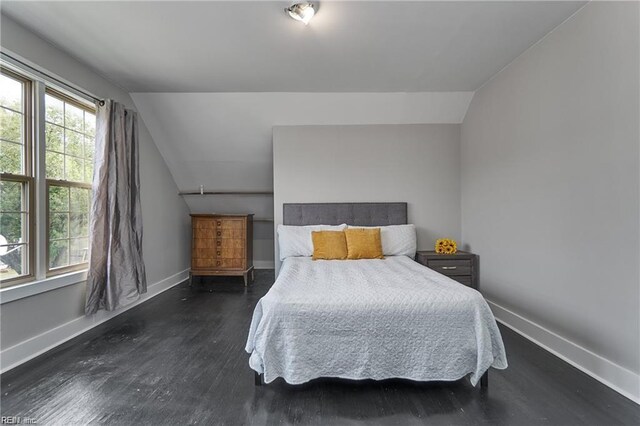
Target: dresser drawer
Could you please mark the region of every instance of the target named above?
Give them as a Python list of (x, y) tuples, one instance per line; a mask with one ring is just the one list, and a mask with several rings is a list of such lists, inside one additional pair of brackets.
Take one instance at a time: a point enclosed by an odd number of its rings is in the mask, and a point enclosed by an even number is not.
[(245, 247), (246, 243), (244, 239), (222, 238), (216, 238), (215, 241), (215, 248), (217, 249), (226, 248), (230, 248), (241, 249)]
[(213, 220), (205, 218), (193, 218), (192, 221), (192, 226), (194, 230), (207, 229), (214, 229), (216, 226), (216, 222)]
[(443, 259), (441, 260), (428, 260), (426, 266), (438, 272), (448, 276), (463, 275), (471, 275), (472, 271), (471, 270), (471, 260), (465, 259)]
[(216, 227), (223, 229), (234, 229), (241, 230), (245, 228), (245, 219), (235, 219), (223, 218), (216, 220)]
[(211, 238), (212, 239), (198, 238), (192, 240), (192, 248), (195, 249), (211, 248), (215, 248), (216, 244), (215, 243), (215, 239)]
[(457, 276), (451, 276), (450, 278), (466, 286), (474, 288), (473, 287), (473, 280), (471, 275), (461, 275)]
[(215, 262), (217, 261), (213, 258), (193, 258), (192, 261), (192, 268), (197, 269), (207, 269), (215, 267)]
[(242, 259), (216, 259), (214, 263), (214, 268), (219, 269), (242, 269), (244, 265), (244, 260)]
[(215, 258), (216, 256), (216, 250), (213, 248), (193, 248), (192, 251), (192, 258), (197, 259), (208, 259)]
[(223, 259), (240, 259), (244, 257), (244, 249), (242, 248), (225, 247), (221, 247), (216, 250), (216, 258)]
[(240, 239), (244, 238), (245, 233), (243, 229), (229, 228), (217, 228), (215, 231), (215, 238), (234, 239)]
[(194, 228), (193, 231), (193, 239), (211, 239), (215, 238), (216, 234), (216, 229), (214, 228)]

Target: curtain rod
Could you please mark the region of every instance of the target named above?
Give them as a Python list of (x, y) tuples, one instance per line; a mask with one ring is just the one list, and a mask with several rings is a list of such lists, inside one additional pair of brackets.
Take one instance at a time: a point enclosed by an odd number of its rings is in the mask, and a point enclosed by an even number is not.
[(91, 94), (83, 90), (73, 86), (41, 70), (18, 59), (3, 51), (0, 51), (1, 55), (10, 59), (10, 60), (30, 69), (31, 70), (36, 73), (44, 76), (48, 79), (55, 81), (58, 84), (63, 86), (69, 90), (73, 92), (77, 92), (99, 104), (100, 106), (104, 106), (105, 102), (103, 99), (98, 98)]

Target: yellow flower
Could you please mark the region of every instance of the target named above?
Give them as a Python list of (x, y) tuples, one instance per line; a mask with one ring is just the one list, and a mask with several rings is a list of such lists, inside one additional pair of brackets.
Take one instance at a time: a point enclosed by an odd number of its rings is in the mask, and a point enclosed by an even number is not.
[(436, 253), (445, 254), (453, 254), (457, 252), (457, 243), (451, 239), (443, 238), (436, 241), (435, 249)]

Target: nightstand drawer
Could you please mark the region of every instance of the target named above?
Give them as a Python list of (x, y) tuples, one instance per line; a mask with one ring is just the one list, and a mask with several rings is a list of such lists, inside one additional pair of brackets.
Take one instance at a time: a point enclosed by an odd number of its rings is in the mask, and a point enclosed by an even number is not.
[(462, 284), (478, 290), (478, 256), (472, 253), (463, 251), (459, 251), (455, 254), (439, 254), (434, 251), (418, 251), (416, 254), (416, 261), (425, 266), (461, 283)]
[(465, 259), (453, 259), (431, 260), (431, 259), (427, 261), (427, 267), (445, 275), (451, 276), (458, 275), (472, 275), (471, 266), (471, 260)]

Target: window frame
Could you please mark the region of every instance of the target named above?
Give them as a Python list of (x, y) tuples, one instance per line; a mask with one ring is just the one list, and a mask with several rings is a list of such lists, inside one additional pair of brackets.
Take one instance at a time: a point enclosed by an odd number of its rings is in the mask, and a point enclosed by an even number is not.
[[(46, 178), (46, 96), (50, 95), (78, 108), (97, 116), (97, 107), (92, 101), (74, 92), (58, 86), (55, 82), (43, 77), (37, 71), (31, 72), (12, 62), (1, 59), (0, 64), (0, 73), (23, 83), (23, 143), (23, 174), (0, 173), (0, 180), (23, 183), (23, 209), (26, 213), (26, 223), (22, 225), (26, 232), (27, 249), (23, 255), (28, 257), (24, 264), (28, 269), (28, 274), (0, 280), (1, 304), (24, 297), (79, 282), (86, 278), (88, 267), (88, 255), (87, 261), (57, 268), (49, 268), (49, 186), (54, 185), (72, 188), (77, 187), (92, 190), (92, 182), (80, 182)], [(86, 165), (83, 169), (83, 177), (88, 180), (87, 172)], [(69, 243), (74, 239), (67, 233)], [(83, 153), (86, 162), (86, 144)], [(85, 139), (88, 133), (80, 132)], [(91, 235), (88, 229), (88, 238), (90, 243)]]
[[(43, 177), (45, 181), (45, 201), (44, 201), (46, 217), (45, 227), (45, 239), (46, 243), (45, 253), (46, 277), (49, 277), (76, 271), (85, 270), (88, 266), (88, 260), (80, 263), (54, 268), (50, 267), (50, 207), (49, 205), (50, 201), (49, 192), (50, 186), (57, 186), (59, 187), (92, 189), (92, 184), (83, 182), (71, 181), (64, 179), (50, 179), (46, 177), (46, 169)], [(83, 103), (47, 85), (43, 94), (56, 98), (92, 114), (97, 115), (96, 108)], [(43, 99), (43, 104), (45, 104), (45, 115), (46, 117), (46, 104)], [(46, 123), (45, 116), (42, 123)], [(66, 130), (66, 126), (61, 126)], [(88, 235), (89, 240), (92, 236)], [(46, 152), (46, 144), (44, 150)]]
[(0, 74), (18, 81), (22, 83), (23, 115), (23, 174), (0, 173), (0, 181), (20, 182), (25, 185), (27, 194), (23, 198), (27, 205), (22, 207), (26, 213), (26, 221), (27, 249), (23, 255), (27, 256), (26, 264), (28, 269), (28, 273), (1, 281), (0, 288), (4, 288), (34, 280), (36, 276), (36, 242), (37, 238), (35, 217), (37, 213), (35, 200), (36, 186), (34, 174), (34, 125), (33, 121), (34, 117), (33, 111), (34, 101), (34, 81), (27, 77), (4, 66), (0, 66)]
[[(85, 183), (71, 181), (50, 179), (46, 179), (46, 192), (47, 196), (45, 201), (46, 209), (46, 265), (47, 272), (46, 276), (48, 277), (75, 271), (88, 269), (88, 260), (80, 263), (53, 268), (50, 267), (50, 251), (51, 243), (49, 231), (50, 231), (50, 219), (51, 213), (49, 203), (49, 190), (51, 186), (63, 187), (68, 189), (75, 188), (92, 189), (92, 185)], [(65, 239), (71, 241), (71, 237)], [(86, 237), (90, 239), (90, 234)]]

